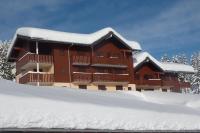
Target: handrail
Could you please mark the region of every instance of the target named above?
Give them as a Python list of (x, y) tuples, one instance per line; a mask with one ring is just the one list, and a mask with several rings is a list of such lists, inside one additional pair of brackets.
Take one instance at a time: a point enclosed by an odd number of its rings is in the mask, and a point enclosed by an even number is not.
[[(49, 83), (54, 82), (54, 75), (53, 74), (39, 73), (29, 73), (31, 72), (27, 73), (24, 75), (19, 79), (19, 83), (25, 84), (26, 83), (33, 82), (44, 82)], [(39, 81), (38, 80), (38, 74), (39, 76)]]

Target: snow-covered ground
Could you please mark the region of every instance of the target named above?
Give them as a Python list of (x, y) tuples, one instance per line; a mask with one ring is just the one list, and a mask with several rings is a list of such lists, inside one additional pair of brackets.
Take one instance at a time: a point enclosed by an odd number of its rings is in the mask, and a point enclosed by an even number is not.
[(154, 92), (145, 92), (141, 93), (137, 92), (124, 92), (118, 91), (118, 92), (90, 91), (66, 88), (44, 87), (37, 87), (25, 85), (21, 85), (5, 80), (0, 80), (0, 128), (8, 128), (12, 127), (23, 128), (57, 128), (80, 129), (111, 129), (142, 130), (149, 130), (164, 129), (168, 130), (191, 129), (200, 129), (200, 95), (185, 94)]

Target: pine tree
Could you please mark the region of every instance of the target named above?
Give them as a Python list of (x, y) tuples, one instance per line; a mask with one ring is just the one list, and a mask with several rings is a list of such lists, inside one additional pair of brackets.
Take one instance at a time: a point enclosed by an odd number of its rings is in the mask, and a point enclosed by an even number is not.
[[(173, 63), (184, 64), (188, 65), (189, 63), (187, 56), (183, 53), (181, 54), (175, 55), (172, 57), (172, 61)], [(189, 80), (189, 79), (191, 75), (189, 74), (183, 73), (179, 72), (181, 73), (178, 73), (178, 78), (179, 80), (184, 82)]]
[(200, 93), (200, 51), (193, 53), (191, 57), (191, 64), (196, 72), (194, 72), (196, 73), (192, 75), (190, 80), (192, 87), (193, 92), (198, 93)]
[(0, 41), (0, 78), (6, 79), (8, 80), (12, 80), (14, 78), (14, 74), (12, 73), (13, 67), (13, 65), (9, 62), (8, 62), (6, 57), (8, 50), (9, 46), (11, 43), (11, 41)]
[(171, 62), (171, 59), (167, 56), (169, 55), (165, 54), (161, 57), (161, 60), (159, 61), (164, 62)]

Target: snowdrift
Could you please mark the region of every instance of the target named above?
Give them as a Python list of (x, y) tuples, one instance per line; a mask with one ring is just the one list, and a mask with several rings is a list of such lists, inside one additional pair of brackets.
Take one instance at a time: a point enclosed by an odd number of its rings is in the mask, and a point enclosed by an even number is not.
[(114, 129), (137, 130), (181, 130), (200, 129), (200, 95), (185, 94), (154, 92), (144, 92), (142, 93), (129, 91), (125, 92), (119, 91), (115, 92), (91, 91), (66, 88), (50, 87), (38, 87), (25, 85), (21, 85), (5, 80), (0, 80), (0, 128), (55, 128), (78, 129)]

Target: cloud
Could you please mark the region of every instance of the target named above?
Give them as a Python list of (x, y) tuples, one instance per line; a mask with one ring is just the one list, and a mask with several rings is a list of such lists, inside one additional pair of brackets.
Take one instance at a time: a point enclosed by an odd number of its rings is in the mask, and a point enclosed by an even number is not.
[(139, 41), (142, 42), (143, 47), (144, 47), (149, 50), (154, 50), (167, 47), (171, 47), (175, 46), (175, 44), (180, 46), (181, 45), (189, 44), (194, 42), (195, 43), (199, 41), (200, 29), (200, 1), (196, 0), (191, 0), (189, 1), (179, 1), (173, 5), (174, 6), (169, 7), (148, 20), (145, 21), (140, 23), (133, 24), (133, 26), (129, 25), (127, 25), (128, 28), (119, 29), (129, 38), (131, 38)]
[(5, 38), (7, 39), (12, 37), (12, 36), (17, 28), (24, 26), (44, 27), (50, 22), (53, 18), (53, 16), (58, 16), (63, 14), (58, 14), (60, 7), (66, 6), (70, 7), (70, 6), (75, 4), (81, 0), (72, 1), (60, 0), (2, 0), (0, 6), (1, 11), (0, 14), (0, 23), (1, 21), (0, 30), (0, 39)]
[(173, 51), (180, 51), (191, 48), (191, 47), (198, 48), (200, 32), (200, 1), (196, 0), (188, 0), (164, 1), (154, 0), (150, 1), (146, 0), (140, 1), (135, 0), (123, 2), (116, 0), (111, 1), (109, 0), (75, 0), (71, 1), (61, 0), (2, 0), (0, 6), (1, 11), (0, 14), (0, 39), (11, 38), (17, 28), (24, 26), (28, 26), (72, 32), (90, 33), (105, 27), (110, 26), (117, 30), (128, 39), (140, 42), (144, 50), (147, 50), (155, 55), (163, 53), (167, 53)]

